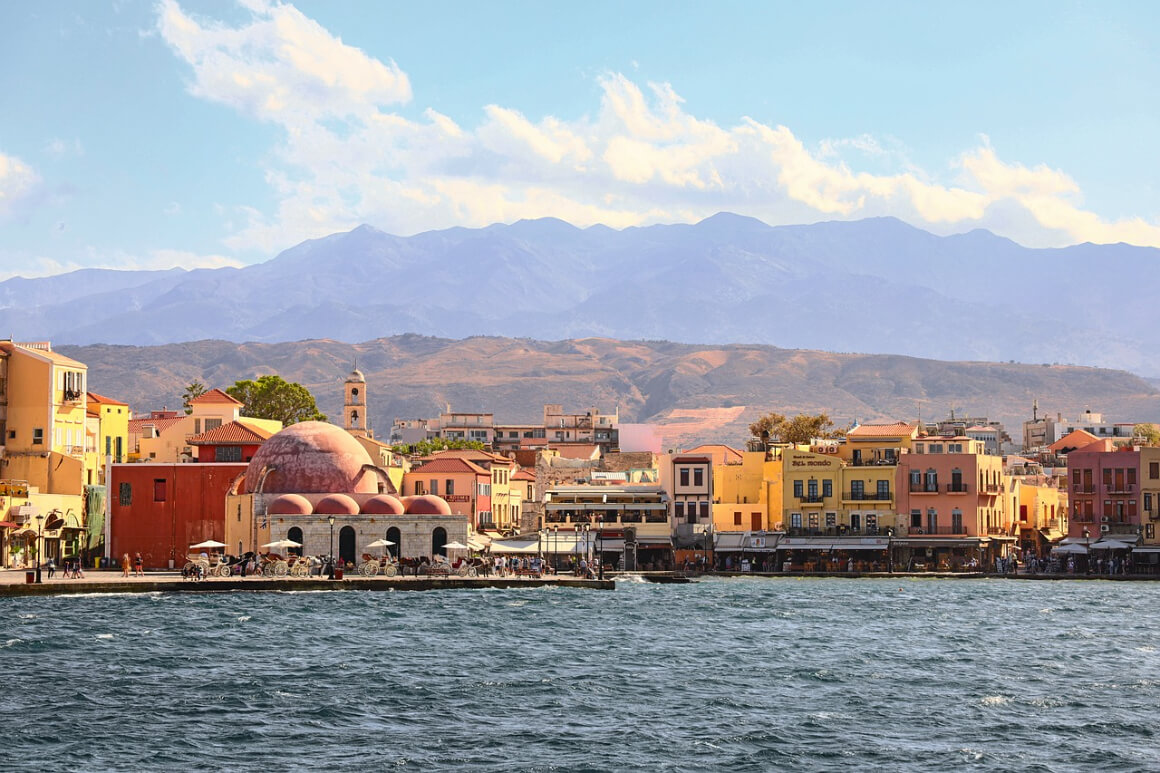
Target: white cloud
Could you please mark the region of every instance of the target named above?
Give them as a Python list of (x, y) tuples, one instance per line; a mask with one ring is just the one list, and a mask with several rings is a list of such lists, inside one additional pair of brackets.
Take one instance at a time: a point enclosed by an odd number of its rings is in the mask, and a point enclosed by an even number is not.
[(19, 266), (19, 269), (0, 269), (0, 281), (15, 277), (32, 278), (57, 275), (83, 269), (150, 270), (164, 270), (174, 268), (194, 269), (201, 268), (241, 267), (242, 263), (233, 258), (217, 254), (203, 255), (186, 251), (165, 249), (153, 250), (143, 254), (136, 254), (118, 250), (107, 250), (89, 247), (80, 251), (76, 259), (64, 261), (42, 255), (22, 252), (0, 251), (0, 266)]
[(10, 216), (21, 201), (32, 195), (40, 181), (39, 175), (27, 164), (17, 157), (0, 153), (0, 217)]
[(910, 163), (899, 140), (866, 135), (828, 139), (810, 148), (787, 127), (744, 118), (727, 127), (695, 116), (668, 83), (649, 83), (645, 89), (620, 73), (600, 77), (602, 97), (593, 115), (567, 120), (555, 116), (529, 117), (514, 106), (486, 105), (478, 126), (464, 126), (428, 107), (417, 121), (391, 111), (412, 98), (408, 76), (393, 62), (381, 62), (346, 44), (290, 5), (246, 0), (253, 19), (237, 28), (193, 19), (173, 0), (160, 0), (157, 32), (192, 69), (191, 93), (280, 126), (285, 136), (266, 179), (280, 203), (274, 211), (241, 210), (237, 229), (226, 242), (233, 249), (272, 252), (306, 239), (367, 222), (398, 234), (457, 225), (477, 226), (529, 217), (556, 216), (582, 226), (598, 222), (614, 226), (695, 220), (726, 209), (775, 223), (890, 215), (942, 233), (984, 226), (1028, 244), (1043, 246), (1085, 241), (1126, 241), (1160, 247), (1160, 226), (1140, 218), (1111, 222), (1083, 208), (1078, 184), (1060, 170), (1003, 161), (985, 137), (940, 169), (923, 170)]
[(45, 145), (45, 152), (56, 157), (61, 157), (70, 155), (77, 156), (82, 156), (84, 153), (83, 147), (79, 139), (74, 139), (70, 141), (59, 138), (53, 138)]

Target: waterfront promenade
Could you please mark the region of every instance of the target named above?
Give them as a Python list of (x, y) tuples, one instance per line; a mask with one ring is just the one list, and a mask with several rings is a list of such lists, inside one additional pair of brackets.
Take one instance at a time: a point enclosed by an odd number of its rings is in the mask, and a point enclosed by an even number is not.
[(191, 592), (389, 590), (412, 591), (457, 588), (519, 588), (547, 586), (608, 590), (616, 588), (614, 580), (588, 580), (567, 575), (536, 577), (419, 577), (367, 578), (348, 574), (341, 580), (318, 578), (213, 577), (195, 581), (182, 578), (180, 571), (149, 571), (140, 577), (123, 577), (119, 570), (87, 570), (83, 578), (65, 578), (58, 569), (52, 579), (42, 570), (42, 583), (28, 583), (25, 569), (0, 569), (0, 596), (33, 596), (67, 594), (128, 593), (143, 592)]

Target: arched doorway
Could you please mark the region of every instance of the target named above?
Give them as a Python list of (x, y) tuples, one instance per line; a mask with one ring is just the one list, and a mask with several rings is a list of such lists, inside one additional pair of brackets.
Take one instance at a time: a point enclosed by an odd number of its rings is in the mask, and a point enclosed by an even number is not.
[[(301, 527), (291, 527), (287, 533), (287, 539), (297, 542), (301, 545), (303, 542), (303, 533)], [(292, 547), (287, 549), (288, 554), (300, 556), (303, 555), (303, 547)]]
[(401, 533), (399, 528), (395, 527), (390, 527), (386, 533), (386, 540), (395, 544), (388, 546), (388, 550), (391, 556), (397, 559), (400, 555), (401, 543)]
[(436, 527), (432, 533), (432, 556), (437, 554), (446, 556), (446, 553), (443, 547), (447, 542), (447, 535), (446, 530), (442, 527)]
[(355, 529), (349, 525), (344, 527), (340, 530), (339, 537), (339, 557), (348, 564), (354, 564), (356, 557)]

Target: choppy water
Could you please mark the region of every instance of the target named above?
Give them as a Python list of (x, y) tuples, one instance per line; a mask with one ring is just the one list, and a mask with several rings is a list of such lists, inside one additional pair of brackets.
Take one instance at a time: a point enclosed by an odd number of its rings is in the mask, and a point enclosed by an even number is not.
[(6, 684), (0, 699), (7, 730), (0, 768), (68, 770), (214, 769), (719, 770), (1149, 770), (1160, 768), (1160, 652), (1155, 629), (1160, 583), (795, 579), (732, 579), (677, 586), (624, 583), (612, 593), (551, 588), (479, 591), (132, 595), (0, 600), (0, 659)]

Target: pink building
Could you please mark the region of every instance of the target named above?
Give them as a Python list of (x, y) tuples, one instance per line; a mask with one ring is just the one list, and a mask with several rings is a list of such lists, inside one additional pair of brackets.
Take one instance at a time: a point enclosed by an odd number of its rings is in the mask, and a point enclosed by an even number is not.
[(1068, 453), (1070, 519), (1069, 536), (1075, 538), (1089, 537), (1092, 541), (1102, 538), (1135, 545), (1143, 535), (1145, 542), (1156, 542), (1155, 522), (1160, 518), (1160, 457), (1159, 448), (1129, 448), (1117, 451), (1109, 449), (1110, 441), (1101, 441)]

